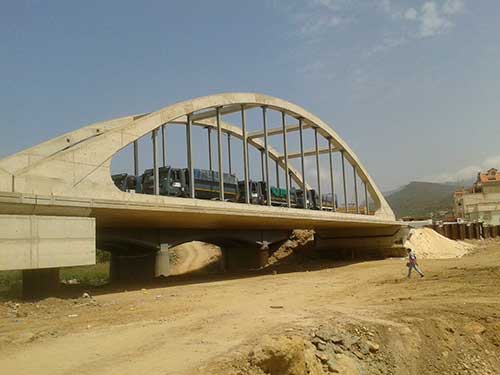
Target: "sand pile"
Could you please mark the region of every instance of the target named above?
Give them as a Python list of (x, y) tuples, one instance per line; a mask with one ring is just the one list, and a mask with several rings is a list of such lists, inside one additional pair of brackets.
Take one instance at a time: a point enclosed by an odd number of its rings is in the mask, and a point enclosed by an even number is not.
[(439, 259), (456, 258), (461, 257), (470, 251), (476, 246), (462, 241), (457, 241), (446, 238), (430, 228), (420, 228), (418, 229), (412, 229), (410, 232), (409, 240), (406, 241), (405, 246), (413, 249), (418, 258), (425, 259)]

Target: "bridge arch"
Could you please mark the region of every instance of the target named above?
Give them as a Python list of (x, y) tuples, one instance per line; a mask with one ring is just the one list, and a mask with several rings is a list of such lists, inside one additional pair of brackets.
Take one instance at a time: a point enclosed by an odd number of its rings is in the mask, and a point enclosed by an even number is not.
[[(287, 116), (297, 119), (301, 128), (313, 128), (316, 135), (325, 138), (331, 145), (331, 151), (342, 153), (342, 157), (349, 163), (366, 187), (367, 194), (373, 199), (375, 215), (394, 220), (394, 215), (381, 193), (355, 154), (343, 140), (323, 121), (299, 106), (284, 100), (260, 94), (246, 93), (227, 93), (207, 96), (184, 101), (168, 106), (154, 112), (130, 116), (90, 125), (4, 159), (0, 161), (0, 190), (51, 196), (67, 196), (98, 199), (116, 199), (130, 200), (126, 193), (117, 191), (110, 177), (110, 167), (112, 156), (141, 137), (158, 130), (163, 125), (176, 122), (217, 128), (217, 115), (221, 116), (252, 108), (260, 107), (280, 112)], [(251, 146), (259, 148), (265, 147), (265, 134), (248, 134), (244, 137), (241, 129), (229, 124), (219, 122), (221, 129), (236, 136), (245, 138)], [(282, 168), (288, 168), (294, 180), (299, 184), (304, 182), (304, 177), (289, 164), (287, 167), (277, 151), (267, 147), (270, 159), (277, 160)], [(154, 199), (173, 199), (159, 196)], [(294, 126), (289, 131), (298, 131)], [(331, 214), (343, 215), (339, 212)], [(139, 199), (151, 199), (144, 197)]]

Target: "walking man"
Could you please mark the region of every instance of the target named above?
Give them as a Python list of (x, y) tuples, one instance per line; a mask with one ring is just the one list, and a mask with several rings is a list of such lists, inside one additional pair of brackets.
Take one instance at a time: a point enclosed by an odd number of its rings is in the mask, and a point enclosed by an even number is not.
[(415, 253), (410, 249), (412, 248), (407, 248), (408, 258), (408, 264), (407, 262), (408, 270), (408, 278), (410, 278), (412, 269), (416, 269), (414, 270), (422, 277), (424, 277), (424, 275), (420, 269), (419, 269)]

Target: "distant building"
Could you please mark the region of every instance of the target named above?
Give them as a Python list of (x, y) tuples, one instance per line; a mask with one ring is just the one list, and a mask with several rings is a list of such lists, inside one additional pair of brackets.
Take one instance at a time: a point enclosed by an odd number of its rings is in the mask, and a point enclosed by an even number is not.
[(497, 169), (492, 168), (483, 173), (479, 172), (476, 180), (472, 187), (458, 191), (454, 193), (454, 211), (456, 218), (462, 218), (466, 220), (474, 220), (481, 221), (489, 225), (500, 225), (500, 174)]

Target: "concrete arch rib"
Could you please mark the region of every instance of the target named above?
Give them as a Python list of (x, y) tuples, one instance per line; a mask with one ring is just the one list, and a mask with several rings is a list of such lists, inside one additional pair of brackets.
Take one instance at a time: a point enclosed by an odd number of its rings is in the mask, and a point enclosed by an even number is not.
[(376, 215), (394, 218), (394, 214), (373, 181), (352, 150), (326, 123), (304, 109), (292, 103), (276, 98), (260, 94), (248, 93), (225, 93), (196, 98), (171, 105), (145, 115), (124, 119), (118, 126), (110, 126), (102, 131), (99, 136), (90, 137), (43, 158), (35, 164), (21, 169), (3, 167), (3, 161), (0, 161), (0, 166), (12, 173), (12, 191), (17, 192), (50, 195), (75, 196), (110, 199), (118, 194), (110, 178), (110, 162), (113, 155), (132, 142), (164, 124), (180, 119), (190, 113), (208, 110), (212, 108), (245, 104), (251, 106), (266, 106), (272, 109), (285, 112), (289, 116), (303, 119), (305, 123), (317, 128), (321, 135), (331, 140), (336, 149), (343, 150), (347, 160), (356, 167), (359, 177), (366, 183), (370, 194), (375, 203)]
[(20, 174), (25, 170), (35, 167), (38, 163), (46, 161), (46, 159), (56, 155), (61, 152), (91, 138), (99, 136), (105, 132), (131, 122), (144, 115), (137, 115), (135, 116), (127, 116), (106, 121), (98, 122), (64, 134), (52, 139), (39, 144), (0, 160), (0, 168), (15, 174)]

